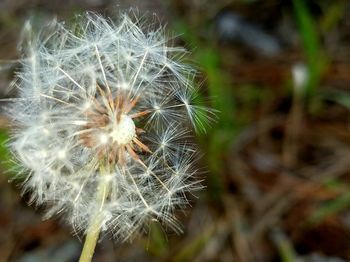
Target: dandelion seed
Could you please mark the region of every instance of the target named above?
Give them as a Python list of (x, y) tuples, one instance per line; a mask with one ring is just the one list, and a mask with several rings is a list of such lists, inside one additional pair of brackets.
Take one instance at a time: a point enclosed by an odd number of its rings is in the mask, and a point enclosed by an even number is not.
[(12, 150), (28, 173), (24, 186), (24, 192), (31, 192), (33, 201), (48, 206), (46, 218), (59, 213), (70, 223), (75, 231), (87, 234), (86, 242), (96, 240), (100, 232), (113, 234), (116, 239), (129, 240), (138, 233), (147, 230), (147, 224), (151, 221), (159, 221), (179, 232), (180, 227), (173, 213), (176, 208), (181, 208), (188, 203), (185, 193), (201, 188), (200, 184), (194, 179), (195, 171), (190, 168), (194, 153), (193, 147), (187, 139), (190, 127), (204, 129), (204, 123), (213, 116), (213, 111), (202, 105), (196, 105), (193, 100), (198, 90), (191, 85), (195, 72), (190, 66), (183, 64), (181, 60), (185, 53), (184, 49), (167, 46), (168, 40), (163, 29), (152, 28), (129, 14), (121, 14), (119, 19), (114, 22), (88, 12), (73, 29), (67, 28), (65, 24), (54, 21), (35, 36), (28, 22), (24, 30), (22, 68), (17, 74), (15, 82), (21, 96), (8, 107), (9, 116), (16, 122), (17, 127), (11, 143)]

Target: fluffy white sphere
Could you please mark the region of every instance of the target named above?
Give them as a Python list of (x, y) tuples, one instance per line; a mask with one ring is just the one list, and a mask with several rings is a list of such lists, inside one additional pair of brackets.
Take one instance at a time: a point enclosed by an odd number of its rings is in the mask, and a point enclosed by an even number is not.
[(194, 103), (197, 89), (193, 87), (194, 69), (181, 61), (186, 51), (182, 48), (168, 45), (169, 40), (162, 29), (156, 28), (127, 14), (123, 14), (115, 21), (105, 19), (95, 14), (88, 13), (78, 19), (78, 23), (71, 27), (55, 21), (37, 33), (33, 32), (28, 22), (26, 26), (21, 51), (23, 55), (21, 68), (17, 73), (15, 83), (19, 91), (19, 98), (8, 108), (10, 117), (15, 121), (17, 126), (11, 144), (14, 154), (24, 168), (29, 171), (23, 189), (32, 193), (32, 200), (39, 204), (45, 204), (48, 209), (47, 216), (61, 213), (76, 231), (85, 233), (92, 218), (97, 212), (101, 218), (100, 225), (105, 231), (113, 233), (116, 238), (128, 239), (145, 227), (149, 221), (156, 219), (179, 231), (178, 223), (173, 215), (174, 208), (187, 204), (185, 193), (200, 188), (193, 176), (192, 163), (195, 150), (187, 139), (190, 127), (200, 128), (213, 111)]

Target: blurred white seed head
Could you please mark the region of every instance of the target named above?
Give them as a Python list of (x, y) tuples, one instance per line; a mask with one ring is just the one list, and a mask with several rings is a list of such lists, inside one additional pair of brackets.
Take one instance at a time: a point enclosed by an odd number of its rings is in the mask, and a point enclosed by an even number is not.
[(309, 76), (309, 74), (307, 66), (303, 63), (299, 62), (299, 63), (294, 64), (292, 68), (292, 75), (294, 86), (295, 92), (298, 94), (302, 94), (306, 91), (303, 89), (305, 89)]
[[(19, 96), (8, 109), (9, 115), (16, 123), (17, 127), (11, 143), (12, 150), (28, 174), (24, 184), (24, 192), (31, 192), (32, 200), (38, 204), (44, 204), (48, 207), (47, 217), (61, 213), (77, 232), (86, 232), (91, 217), (98, 212), (102, 217), (101, 226), (105, 231), (113, 233), (116, 238), (126, 240), (147, 227), (147, 222), (155, 219), (179, 231), (180, 229), (173, 212), (187, 204), (186, 193), (201, 188), (194, 176), (193, 164), (196, 149), (188, 140), (191, 129), (202, 130), (213, 115), (213, 111), (195, 102), (199, 91), (192, 86), (196, 70), (181, 61), (187, 51), (180, 47), (172, 47), (162, 28), (157, 28), (131, 14), (121, 14), (116, 21), (107, 20), (95, 14), (86, 13), (73, 28), (62, 23), (54, 21), (35, 35), (29, 22), (25, 25), (23, 42), (20, 47), (23, 56), (21, 70), (17, 73), (15, 84), (19, 91)], [(100, 185), (108, 185), (103, 203), (95, 197)]]

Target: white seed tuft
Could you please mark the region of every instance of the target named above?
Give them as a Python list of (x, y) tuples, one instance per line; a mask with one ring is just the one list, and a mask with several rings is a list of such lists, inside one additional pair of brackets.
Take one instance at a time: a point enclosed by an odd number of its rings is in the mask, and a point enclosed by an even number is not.
[(121, 115), (121, 118), (119, 123), (113, 123), (111, 129), (110, 135), (113, 141), (117, 142), (117, 143), (122, 145), (130, 143), (135, 136), (136, 134), (136, 129), (135, 125), (133, 121), (129, 116), (125, 115)]
[(193, 87), (195, 70), (181, 61), (186, 51), (180, 47), (172, 47), (162, 28), (155, 28), (129, 14), (122, 14), (114, 21), (105, 19), (95, 14), (89, 13), (79, 19), (79, 23), (69, 28), (65, 24), (54, 21), (37, 33), (32, 32), (30, 22), (26, 24), (20, 50), (23, 56), (21, 69), (17, 73), (15, 81), (20, 96), (7, 108), (9, 116), (15, 121), (17, 127), (11, 142), (11, 147), (16, 158), (28, 173), (23, 190), (32, 193), (31, 201), (48, 206), (47, 217), (61, 213), (77, 232), (85, 233), (92, 218), (97, 212), (101, 217), (101, 228), (122, 240), (130, 239), (136, 233), (146, 229), (149, 222), (154, 220), (163, 222), (177, 231), (181, 230), (173, 213), (176, 208), (181, 208), (188, 204), (185, 193), (202, 187), (194, 178), (193, 162), (195, 151), (188, 140), (191, 126), (198, 130), (203, 129), (205, 122), (213, 116), (213, 111), (194, 102), (198, 95), (198, 89)]

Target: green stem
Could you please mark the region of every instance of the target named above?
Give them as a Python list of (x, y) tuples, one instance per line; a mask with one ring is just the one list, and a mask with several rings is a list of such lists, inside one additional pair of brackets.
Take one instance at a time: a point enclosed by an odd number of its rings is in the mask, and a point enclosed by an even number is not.
[[(109, 184), (103, 179), (101, 179), (98, 189), (96, 193), (96, 197), (101, 204), (99, 209), (95, 211), (95, 214), (91, 218), (83, 249), (80, 257), (79, 262), (91, 262), (99, 236), (101, 229), (101, 224), (103, 219), (102, 212), (103, 207), (109, 190)], [(100, 173), (103, 177), (103, 175), (107, 173), (100, 169)]]
[(88, 233), (87, 234), (85, 240), (84, 246), (80, 257), (79, 262), (90, 262), (92, 259), (96, 245), (97, 241), (99, 237), (100, 230), (101, 216), (95, 216), (89, 227)]

